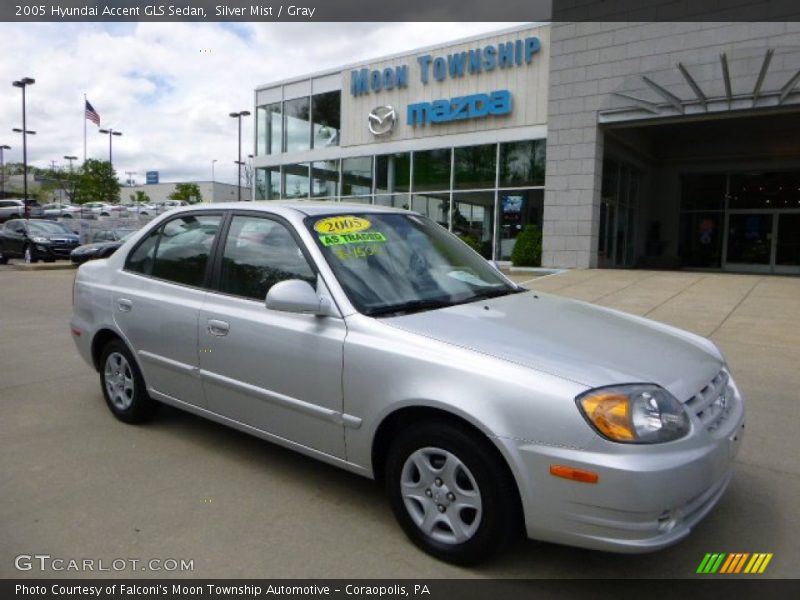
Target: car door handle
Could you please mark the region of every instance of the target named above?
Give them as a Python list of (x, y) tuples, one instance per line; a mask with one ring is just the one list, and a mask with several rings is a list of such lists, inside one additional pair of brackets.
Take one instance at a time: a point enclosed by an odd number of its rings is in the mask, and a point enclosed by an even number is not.
[(132, 310), (133, 304), (131, 300), (124, 298), (120, 298), (118, 301), (118, 307), (121, 312), (129, 312)]
[(208, 329), (208, 333), (215, 336), (224, 336), (228, 334), (230, 326), (227, 322), (219, 320), (214, 319), (210, 319), (207, 321)]

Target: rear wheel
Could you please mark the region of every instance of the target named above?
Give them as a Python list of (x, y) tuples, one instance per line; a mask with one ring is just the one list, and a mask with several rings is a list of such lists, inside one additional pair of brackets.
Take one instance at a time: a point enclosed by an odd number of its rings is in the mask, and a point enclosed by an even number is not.
[(139, 423), (152, 419), (159, 405), (149, 397), (140, 371), (128, 348), (120, 340), (113, 340), (105, 346), (101, 359), (100, 377), (103, 393), (107, 404), (112, 413), (120, 420), (127, 423)]
[(2, 246), (0, 246), (0, 265), (4, 265), (8, 263), (8, 258), (5, 254), (3, 250)]
[(474, 433), (447, 421), (436, 421), (418, 424), (400, 432), (393, 441), (387, 457), (385, 484), (393, 512), (407, 535), (417, 546), (441, 560), (463, 565), (475, 564), (487, 558), (501, 547), (514, 533), (517, 521), (516, 490), (506, 468), (487, 440), (477, 439)]

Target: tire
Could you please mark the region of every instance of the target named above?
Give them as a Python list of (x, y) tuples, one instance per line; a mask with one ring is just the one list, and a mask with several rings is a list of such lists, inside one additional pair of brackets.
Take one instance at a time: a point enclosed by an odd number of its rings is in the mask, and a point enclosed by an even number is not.
[(104, 216), (107, 217), (111, 215), (107, 212), (102, 212), (101, 211), (100, 216)]
[(38, 262), (38, 258), (37, 258), (32, 250), (30, 245), (26, 245), (23, 250), (23, 256), (25, 263), (30, 264), (34, 264)]
[(1, 245), (0, 247), (0, 265), (4, 265), (8, 263), (8, 257), (3, 251), (3, 249)]
[(155, 414), (159, 406), (147, 393), (144, 381), (137, 364), (127, 347), (119, 340), (112, 340), (106, 344), (101, 356), (100, 367), (101, 388), (108, 407), (117, 419), (130, 424), (140, 423), (150, 420)]
[(62, 218), (69, 219), (73, 219), (73, 215), (68, 213), (63, 215), (62, 214)]
[(511, 538), (518, 528), (518, 505), (515, 484), (498, 454), (488, 441), (481, 439), (468, 429), (443, 419), (414, 425), (400, 432), (391, 443), (385, 467), (385, 486), (393, 512), (407, 536), (421, 549), (441, 560), (461, 565), (472, 565), (487, 559)]

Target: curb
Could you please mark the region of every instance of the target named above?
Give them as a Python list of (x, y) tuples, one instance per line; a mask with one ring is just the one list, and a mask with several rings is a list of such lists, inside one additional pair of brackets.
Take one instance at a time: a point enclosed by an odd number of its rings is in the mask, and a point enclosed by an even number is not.
[(54, 263), (41, 263), (31, 264), (25, 263), (11, 264), (9, 266), (18, 271), (31, 272), (41, 271), (62, 270), (74, 270), (75, 266), (71, 262), (67, 261), (68, 262)]

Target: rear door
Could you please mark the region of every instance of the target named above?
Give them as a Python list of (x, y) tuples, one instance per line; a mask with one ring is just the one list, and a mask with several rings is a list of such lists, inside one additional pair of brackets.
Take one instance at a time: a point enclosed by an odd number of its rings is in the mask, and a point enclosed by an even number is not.
[(206, 294), (204, 287), (209, 278), (210, 255), (223, 218), (222, 212), (199, 211), (177, 215), (150, 233), (129, 253), (123, 270), (118, 273), (113, 292), (113, 310), (115, 321), (135, 352), (150, 392), (161, 400), (174, 400), (198, 406), (204, 405), (202, 387), (198, 378), (197, 343), (198, 315)]

